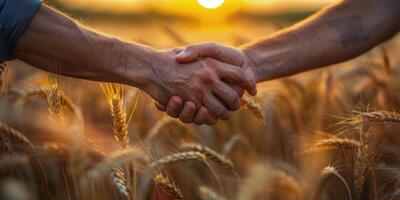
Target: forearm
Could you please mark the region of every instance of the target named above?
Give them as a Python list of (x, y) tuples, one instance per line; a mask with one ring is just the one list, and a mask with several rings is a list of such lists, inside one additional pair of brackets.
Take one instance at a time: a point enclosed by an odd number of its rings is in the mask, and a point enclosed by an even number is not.
[[(155, 51), (147, 47), (124, 42), (117, 39), (105, 36), (89, 30), (79, 25), (74, 21), (44, 5), (43, 4), (18, 42), (12, 53), (13, 56), (27, 63), (44, 70), (64, 75), (91, 80), (115, 82), (128, 84), (138, 87), (142, 87), (150, 76), (150, 67)], [(125, 75), (130, 74), (129, 80)]]
[(355, 0), (353, 1), (344, 1), (324, 9), (302, 22), (265, 39), (243, 47), (243, 51), (249, 58), (250, 62), (254, 69), (258, 82), (290, 75), (324, 66), (333, 64), (353, 58), (367, 51), (376, 45), (390, 38), (399, 30), (400, 26), (399, 20), (400, 16), (399, 4), (394, 0), (364, 0), (366, 1)]

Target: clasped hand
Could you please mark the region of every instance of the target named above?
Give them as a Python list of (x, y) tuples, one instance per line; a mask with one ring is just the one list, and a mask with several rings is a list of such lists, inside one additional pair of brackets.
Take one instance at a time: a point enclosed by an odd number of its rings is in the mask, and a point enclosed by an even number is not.
[(245, 90), (252, 95), (257, 95), (255, 76), (250, 67), (250, 63), (244, 54), (239, 50), (229, 47), (213, 43), (203, 43), (201, 44), (191, 45), (182, 50), (172, 50), (159, 52), (159, 59), (152, 69), (155, 81), (145, 89), (152, 97), (158, 101), (156, 105), (159, 110), (164, 111), (170, 116), (174, 118), (178, 118), (185, 123), (194, 123), (198, 125), (204, 124), (211, 125), (216, 123), (218, 119), (228, 120), (232, 112), (240, 108), (240, 99)]

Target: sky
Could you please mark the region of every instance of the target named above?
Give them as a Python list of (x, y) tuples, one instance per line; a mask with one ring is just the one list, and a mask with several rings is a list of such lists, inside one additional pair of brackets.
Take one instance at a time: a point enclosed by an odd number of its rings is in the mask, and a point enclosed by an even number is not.
[(289, 11), (306, 10), (311, 8), (315, 9), (334, 1), (335, 0), (225, 0), (221, 7), (214, 9), (211, 11), (203, 7), (195, 0), (59, 0), (62, 2), (75, 8), (91, 11), (102, 11), (120, 13), (137, 13), (146, 12), (150, 10), (171, 14), (194, 15), (198, 12), (233, 12), (241, 10), (257, 13), (278, 13), (284, 11)]

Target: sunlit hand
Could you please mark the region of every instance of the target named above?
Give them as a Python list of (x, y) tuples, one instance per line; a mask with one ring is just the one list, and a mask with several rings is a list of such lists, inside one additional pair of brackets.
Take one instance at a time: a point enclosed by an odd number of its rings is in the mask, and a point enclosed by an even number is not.
[[(167, 105), (169, 97), (176, 96), (172, 98), (169, 107), (165, 109), (170, 116), (175, 117), (179, 117), (185, 122), (192, 122), (194, 119), (194, 115), (199, 109), (199, 114), (203, 113), (209, 115), (222, 119), (228, 119), (230, 116), (230, 110), (237, 110), (240, 106), (240, 97), (236, 91), (227, 85), (224, 81), (233, 81), (239, 84), (244, 88), (251, 93), (255, 94), (255, 83), (253, 74), (239, 67), (224, 63), (212, 58), (207, 58), (199, 59), (193, 62), (180, 64), (176, 60), (176, 51), (160, 51), (152, 67), (152, 75), (151, 82), (143, 89), (161, 104)], [(178, 109), (175, 106), (175, 100), (179, 101), (178, 103), (183, 104), (184, 100), (186, 102), (183, 108), (178, 112), (172, 112)], [(204, 121), (208, 119), (199, 119), (199, 121)]]
[[(176, 60), (181, 63), (189, 63), (201, 58), (208, 57), (213, 58), (230, 65), (225, 65), (228, 67), (231, 65), (242, 67), (242, 69), (254, 79), (254, 75), (250, 67), (250, 63), (244, 53), (237, 49), (230, 47), (214, 43), (202, 43), (193, 45), (187, 47), (176, 56)], [(166, 106), (158, 104), (157, 106), (160, 110), (165, 111), (172, 117), (178, 118), (185, 123), (194, 123), (198, 125), (206, 124), (211, 125), (215, 124), (218, 118), (204, 106), (199, 109), (192, 109), (194, 103), (189, 101), (184, 102), (181, 98), (175, 96), (171, 98)], [(231, 79), (229, 80), (225, 80), (230, 87), (236, 91), (237, 95), (241, 97), (243, 94), (243, 85), (237, 80)], [(256, 95), (256, 90), (251, 89), (247, 91), (252, 95)]]

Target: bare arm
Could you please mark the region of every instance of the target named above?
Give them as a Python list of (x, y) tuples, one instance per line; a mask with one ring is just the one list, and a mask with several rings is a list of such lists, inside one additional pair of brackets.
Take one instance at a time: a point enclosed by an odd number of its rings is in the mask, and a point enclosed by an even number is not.
[[(212, 57), (221, 61), (235, 65), (251, 69), (256, 77), (257, 82), (265, 81), (291, 75), (305, 71), (337, 63), (353, 58), (367, 51), (378, 44), (394, 36), (400, 30), (400, 2), (397, 0), (343, 0), (326, 7), (305, 20), (293, 26), (266, 38), (258, 40), (239, 49), (229, 47), (214, 43), (204, 43), (189, 46), (176, 57), (178, 61), (184, 63), (193, 61), (200, 57)], [(178, 113), (186, 108), (178, 98), (174, 97), (169, 102), (166, 108), (171, 113)], [(197, 114), (195, 118), (195, 122), (198, 117), (207, 119), (211, 117)]]
[(239, 109), (239, 95), (221, 80), (229, 79), (238, 81), (250, 91), (255, 91), (255, 84), (254, 77), (250, 77), (240, 67), (234, 66), (209, 58), (188, 64), (178, 64), (175, 59), (176, 51), (172, 50), (162, 51), (157, 51), (148, 47), (123, 41), (97, 33), (86, 28), (60, 13), (43, 4), (12, 51), (13, 56), (34, 66), (44, 70), (69, 76), (91, 80), (121, 83), (141, 88), (160, 103), (166, 104), (171, 96), (176, 95), (183, 99), (192, 101), (190, 111), (195, 111), (197, 107), (206, 106), (212, 113), (221, 118), (228, 119), (231, 110)]
[[(152, 59), (155, 55), (156, 51), (147, 47), (133, 44), (129, 44), (119, 40), (96, 33), (81, 26), (71, 19), (60, 13), (44, 5), (42, 5), (27, 29), (19, 40), (12, 53), (15, 57), (28, 63), (38, 68), (48, 71), (74, 77), (92, 80), (115, 82), (123, 82), (138, 87), (144, 87), (145, 84), (150, 81)], [(123, 73), (126, 72), (129, 63), (139, 63), (135, 66), (135, 72), (129, 80), (123, 79)]]
[(342, 1), (327, 7), (305, 20), (291, 27), (269, 37), (255, 42), (244, 47), (243, 50), (255, 72), (258, 81), (263, 81), (290, 75), (309, 70), (341, 62), (355, 57), (367, 51), (376, 45), (394, 36), (400, 28), (400, 2), (396, 0), (349, 0)]

